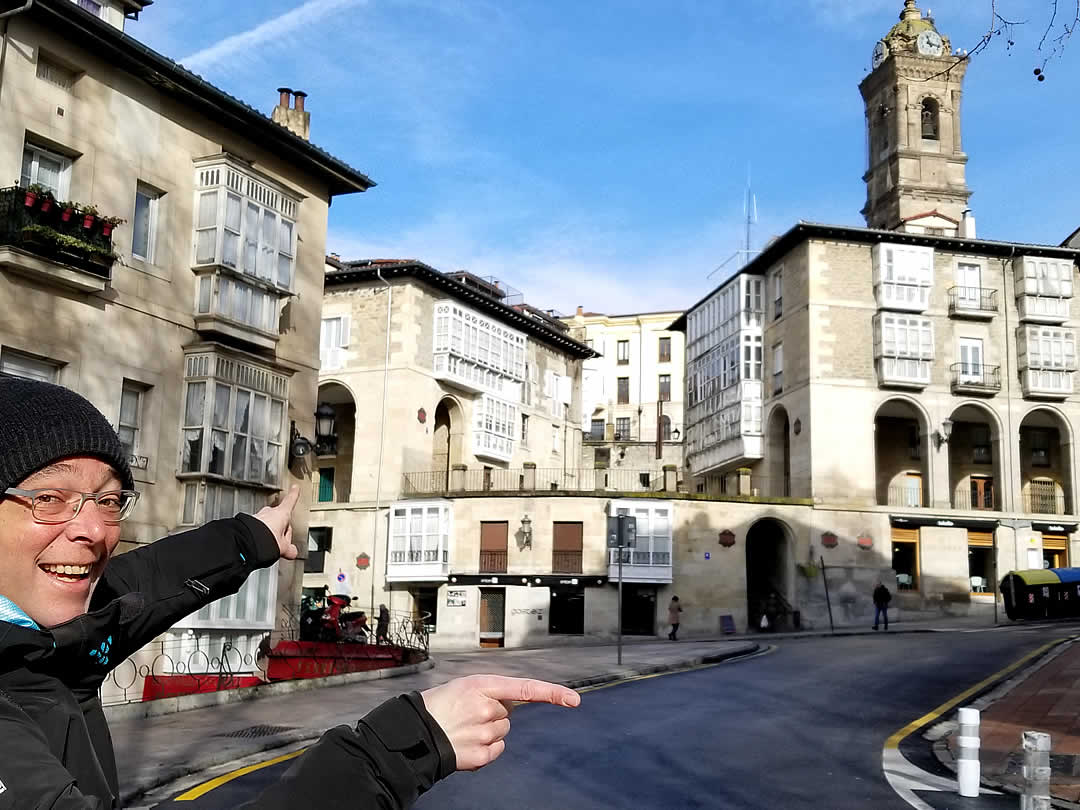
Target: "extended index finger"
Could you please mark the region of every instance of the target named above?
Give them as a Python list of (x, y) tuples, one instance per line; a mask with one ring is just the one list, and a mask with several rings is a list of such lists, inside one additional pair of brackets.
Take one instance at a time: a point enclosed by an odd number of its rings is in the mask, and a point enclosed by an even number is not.
[(489, 675), (491, 676), (481, 676), (480, 691), (487, 696), (500, 701), (516, 701), (534, 703), (548, 703), (559, 706), (574, 707), (580, 705), (580, 695), (575, 691), (561, 685), (538, 680)]
[(282, 508), (291, 515), (299, 498), (300, 491), (298, 486), (293, 485), (284, 496), (276, 508)]

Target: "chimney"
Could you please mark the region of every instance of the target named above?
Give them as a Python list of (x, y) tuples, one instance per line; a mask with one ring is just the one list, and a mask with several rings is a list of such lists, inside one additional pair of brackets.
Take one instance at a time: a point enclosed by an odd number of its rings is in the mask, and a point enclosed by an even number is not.
[(577, 307), (576, 315), (579, 317), (583, 316), (583, 308), (580, 304)]
[(976, 239), (976, 228), (975, 219), (970, 209), (965, 209), (962, 214), (962, 218), (959, 230), (959, 235), (963, 238), (972, 239)]
[(340, 255), (337, 253), (330, 253), (329, 256), (336, 261), (340, 261)]
[[(304, 140), (310, 140), (310, 114), (305, 109), (305, 101), (307, 94), (302, 91), (295, 91), (290, 88), (283, 87), (278, 89), (279, 95), (279, 103), (274, 109), (271, 117), (273, 121)], [(292, 106), (292, 98), (295, 98), (295, 107)]]

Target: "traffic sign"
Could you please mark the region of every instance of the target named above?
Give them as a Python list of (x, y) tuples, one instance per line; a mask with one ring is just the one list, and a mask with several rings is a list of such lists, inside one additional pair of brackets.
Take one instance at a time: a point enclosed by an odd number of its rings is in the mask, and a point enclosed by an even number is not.
[(636, 548), (636, 518), (628, 515), (620, 515), (607, 517), (607, 548)]

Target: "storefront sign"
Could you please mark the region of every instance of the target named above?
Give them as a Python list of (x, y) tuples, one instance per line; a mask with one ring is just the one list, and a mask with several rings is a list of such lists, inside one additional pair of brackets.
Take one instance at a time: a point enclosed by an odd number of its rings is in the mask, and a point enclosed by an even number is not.
[(538, 608), (515, 608), (510, 612), (514, 615), (542, 615), (542, 609)]
[(482, 577), (479, 582), (482, 584), (488, 584), (495, 585), (499, 584), (499, 577)]
[(448, 607), (462, 607), (466, 606), (466, 591), (450, 589), (451, 590), (447, 590), (446, 603)]

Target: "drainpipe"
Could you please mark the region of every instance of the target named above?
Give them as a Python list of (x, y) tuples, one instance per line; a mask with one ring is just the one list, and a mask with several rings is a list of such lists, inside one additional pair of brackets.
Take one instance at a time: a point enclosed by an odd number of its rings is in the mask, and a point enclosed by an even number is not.
[(34, 0), (26, 0), (23, 6), (1, 13), (0, 14), (0, 20), (2, 20), (2, 27), (0, 27), (0, 37), (2, 37), (2, 45), (0, 45), (0, 94), (2, 94), (4, 67), (6, 63), (6, 54), (8, 42), (8, 29), (10, 18), (27, 11), (32, 7)]
[[(384, 366), (380, 429), (374, 513), (372, 552), (373, 556), (377, 552), (379, 541), (378, 531), (379, 525), (379, 513), (381, 497), (381, 483), (385, 438), (385, 428), (388, 386), (388, 373), (390, 356), (391, 338), (392, 285), (381, 276), (381, 268), (376, 267), (376, 277), (385, 285), (387, 294), (387, 309)], [(373, 611), (376, 607), (374, 576), (375, 565), (373, 559), (370, 595), (370, 606)], [(384, 566), (384, 581), (388, 560), (388, 556)]]

